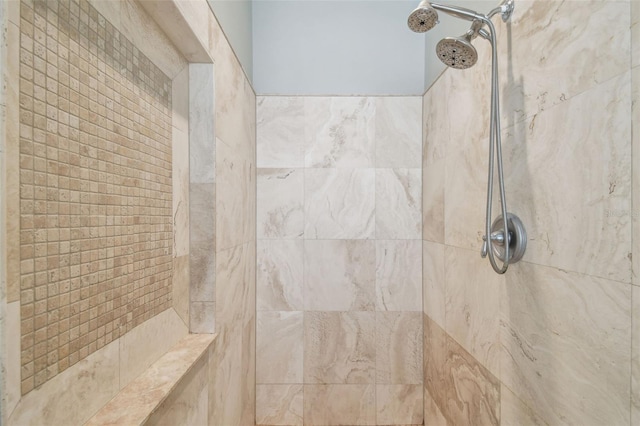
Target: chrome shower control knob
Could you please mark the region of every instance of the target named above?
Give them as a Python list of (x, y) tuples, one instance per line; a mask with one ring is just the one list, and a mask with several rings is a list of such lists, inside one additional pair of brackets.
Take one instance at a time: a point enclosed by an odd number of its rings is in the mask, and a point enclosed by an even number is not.
[[(527, 236), (526, 231), (522, 222), (517, 216), (511, 213), (507, 213), (507, 220), (508, 232), (507, 237), (509, 249), (509, 255), (508, 264), (516, 263), (521, 260), (526, 250), (527, 240)], [(505, 256), (505, 242), (504, 221), (501, 214), (494, 221), (491, 227), (491, 249), (494, 255), (503, 262), (506, 261)]]

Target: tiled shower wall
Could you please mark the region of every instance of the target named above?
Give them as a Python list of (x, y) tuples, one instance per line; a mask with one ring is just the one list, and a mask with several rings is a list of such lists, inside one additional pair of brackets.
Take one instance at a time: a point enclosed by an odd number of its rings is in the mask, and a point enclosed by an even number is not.
[(429, 424), (533, 424), (628, 425), (640, 422), (638, 324), (640, 291), (631, 253), (638, 244), (638, 207), (631, 194), (638, 194), (638, 167), (630, 167), (638, 159), (638, 111), (632, 112), (632, 99), (638, 97), (638, 16), (640, 3), (633, 1), (517, 1), (512, 25), (498, 24), (504, 156), (508, 209), (522, 218), (530, 238), (523, 262), (511, 266), (505, 276), (494, 274), (487, 259), (480, 258), (484, 221), (489, 114), (490, 48), (478, 39), (479, 63), (467, 71), (447, 70), (424, 95), (424, 162), (423, 189), (424, 239), (425, 421)]
[(257, 210), (257, 424), (422, 424), (422, 374), (421, 161), (421, 97), (262, 97), (258, 99), (257, 118), (258, 205)]
[(21, 23), (20, 66), (20, 182), (21, 335), (22, 393), (26, 393), (133, 328), (172, 305), (172, 247), (171, 80), (86, 1), (21, 1), (20, 6)]

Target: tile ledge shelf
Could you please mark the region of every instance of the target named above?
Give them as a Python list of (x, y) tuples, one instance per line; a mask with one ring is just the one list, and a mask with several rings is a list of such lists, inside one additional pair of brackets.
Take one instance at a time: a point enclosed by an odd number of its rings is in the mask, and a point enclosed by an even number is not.
[(113, 425), (119, 424), (134, 425), (144, 425), (150, 417), (171, 394), (202, 357), (206, 355), (217, 334), (189, 334), (182, 339), (173, 347), (139, 376), (126, 386), (91, 418), (84, 426)]

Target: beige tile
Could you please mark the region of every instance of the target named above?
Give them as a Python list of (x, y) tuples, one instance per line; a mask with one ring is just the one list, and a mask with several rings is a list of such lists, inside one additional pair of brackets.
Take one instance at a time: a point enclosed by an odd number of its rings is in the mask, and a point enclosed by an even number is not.
[[(632, 152), (632, 210), (631, 214), (632, 220), (632, 231), (635, 236), (640, 228), (640, 155), (634, 155), (640, 151), (640, 119), (637, 118), (640, 111), (640, 67), (636, 67), (631, 71), (632, 121), (632, 144), (631, 148)], [(640, 256), (632, 256), (632, 283), (640, 286)], [(640, 238), (636, 238), (632, 237), (632, 253), (640, 253)], [(640, 10), (640, 5), (635, 7)]]
[(528, 407), (520, 400), (516, 396), (510, 389), (502, 384), (500, 393), (501, 399), (500, 403), (501, 413), (500, 420), (502, 425), (509, 426), (532, 425), (538, 425), (542, 426), (547, 424), (542, 420)]
[(297, 311), (282, 311), (278, 312), (258, 312), (257, 316), (256, 365), (257, 376), (256, 381), (260, 384), (273, 384), (302, 383), (303, 377), (303, 345), (304, 339), (303, 312)]
[[(185, 66), (175, 77), (172, 81), (172, 126), (187, 133), (189, 131), (190, 107), (197, 107), (197, 105), (193, 105), (190, 99), (191, 92), (189, 91), (190, 75), (190, 66)], [(171, 161), (175, 161), (174, 157)]]
[(292, 426), (303, 425), (303, 385), (257, 385), (256, 390), (256, 425), (283, 425)]
[(122, 8), (123, 2), (118, 1), (106, 0), (89, 0), (89, 2), (100, 14), (104, 16), (106, 20), (110, 22), (115, 28), (122, 32), (121, 12)]
[(136, 327), (119, 339), (119, 352), (120, 362), (119, 377), (120, 389), (125, 386), (157, 360), (189, 332), (187, 327), (173, 309), (169, 309)]
[(417, 168), (421, 167), (422, 139), (421, 131), (422, 111), (422, 97), (376, 97), (375, 102), (375, 132), (376, 168)]
[(376, 238), (385, 239), (421, 239), (422, 234), (421, 195), (422, 178), (420, 169), (376, 169)]
[[(513, 15), (509, 36), (511, 42), (499, 43), (499, 56), (510, 58), (501, 62), (501, 76), (514, 75), (501, 90), (504, 102), (502, 106), (503, 118), (517, 112), (516, 120), (524, 116), (529, 117), (575, 96), (627, 71), (630, 63), (630, 6), (628, 1), (603, 2), (596, 0), (573, 2), (552, 1), (542, 2), (528, 0), (518, 2), (516, 11)], [(574, 73), (575, 68), (589, 63), (588, 72)], [(526, 44), (527, 49), (514, 48)], [(617, 22), (613, 28), (608, 22)], [(616, 46), (615, 50), (610, 49), (612, 45)], [(500, 38), (508, 36), (503, 33)]]
[(249, 372), (242, 369), (242, 338), (226, 334), (218, 336), (211, 349), (209, 361), (209, 409), (208, 414), (209, 424), (220, 425), (241, 424), (243, 405), (250, 402), (244, 400), (243, 390), (244, 382), (248, 380), (247, 376)]
[(423, 315), (423, 361), (424, 383), (424, 419), (426, 425), (439, 425), (446, 426), (448, 417), (448, 407), (447, 394), (450, 383), (447, 377), (446, 370), (447, 344), (448, 340), (445, 331), (426, 315)]
[(423, 273), (422, 277), (423, 283), (423, 312), (441, 327), (445, 328), (445, 294), (446, 290), (445, 273), (445, 245), (433, 243), (427, 241), (423, 241)]
[(640, 6), (639, 2), (635, 0), (631, 0), (630, 4), (631, 10), (631, 54), (632, 52), (631, 61), (631, 67), (637, 67), (640, 63)]
[(422, 311), (422, 240), (376, 240), (376, 309), (380, 311)]
[(444, 202), (445, 194), (445, 175), (446, 165), (443, 159), (432, 164), (425, 166), (422, 171), (422, 228), (423, 226), (422, 238), (426, 241), (444, 243), (445, 231), (445, 206)]
[(190, 265), (188, 270), (190, 279), (189, 292), (190, 301), (202, 302), (206, 301), (210, 302), (215, 301), (215, 287), (216, 283), (215, 268), (215, 257), (213, 241), (199, 241), (197, 242), (192, 242), (190, 250), (192, 252), (188, 256)]
[[(376, 384), (423, 384), (423, 353), (422, 312), (376, 312)], [(421, 385), (416, 387), (421, 389)]]
[(624, 284), (532, 264), (522, 263), (508, 275), (501, 296), (501, 376), (503, 383), (507, 386), (545, 421), (550, 424), (564, 423), (585, 424), (629, 424), (630, 381), (629, 376), (631, 365), (629, 348), (631, 343), (631, 285)]
[(265, 96), (257, 99), (257, 164), (259, 168), (304, 168), (304, 144), (305, 140), (304, 109), (305, 97)]
[(375, 385), (304, 385), (304, 416), (305, 424), (314, 425), (376, 425), (375, 392)]
[(304, 169), (257, 169), (257, 237), (263, 239), (287, 239), (302, 238), (304, 234)]
[(189, 331), (192, 333), (207, 333), (211, 334), (216, 332), (216, 323), (215, 319), (216, 309), (216, 305), (215, 301), (191, 301), (189, 311), (190, 315), (189, 324)]
[(250, 242), (236, 247), (218, 252), (216, 262), (216, 272), (218, 279), (216, 287), (216, 305), (215, 314), (216, 332), (225, 335), (243, 336), (244, 327), (255, 314), (255, 243)]
[(7, 415), (11, 414), (18, 403), (21, 396), (20, 385), (21, 381), (20, 370), (21, 365), (20, 340), (21, 336), (20, 325), (20, 303), (17, 301), (6, 304), (5, 316), (2, 325), (5, 344), (2, 353), (5, 371), (4, 376), (4, 383), (6, 395), (6, 404), (5, 408)]
[(214, 64), (189, 64), (188, 68), (189, 78), (188, 84), (189, 104), (188, 114), (189, 148), (190, 168), (189, 166), (190, 183), (211, 184), (216, 181), (216, 133), (214, 129), (215, 108), (214, 99)]
[(375, 312), (304, 312), (304, 383), (323, 383), (327, 384), (346, 383), (375, 383)]
[(375, 146), (374, 142), (375, 128), (375, 111), (376, 107), (375, 98), (361, 97), (306, 97), (304, 101), (305, 119), (305, 167), (371, 168), (375, 166)]
[(356, 311), (375, 310), (375, 266), (376, 250), (374, 241), (358, 240), (305, 240), (304, 245), (304, 281), (303, 294), (305, 310), (326, 311)]
[(118, 375), (113, 373), (118, 371), (120, 367), (119, 358), (119, 342), (115, 341), (100, 349), (54, 377), (40, 387), (33, 390), (21, 398), (18, 404), (8, 420), (10, 424), (83, 424), (98, 410), (117, 394), (120, 389)]
[(189, 142), (188, 133), (173, 127), (172, 148), (172, 171), (173, 195), (172, 199), (173, 207), (173, 256), (177, 257), (189, 254), (189, 197), (190, 193), (189, 186)]
[(631, 425), (640, 422), (640, 287), (636, 286), (632, 286), (632, 331), (631, 335), (632, 351), (631, 392), (632, 390), (631, 407)]
[(376, 424), (383, 425), (423, 425), (423, 402), (422, 385), (376, 385)]
[(305, 238), (310, 239), (360, 239), (375, 238), (375, 169), (305, 169)]
[(257, 240), (257, 278), (256, 282), (257, 304), (257, 311), (301, 310), (304, 308), (303, 301), (303, 268), (304, 242), (300, 240)]
[(180, 317), (185, 325), (189, 325), (189, 306), (190, 302), (189, 295), (189, 255), (178, 257), (173, 259), (172, 292), (173, 308)]
[(486, 259), (482, 259), (476, 251), (467, 250), (450, 247), (445, 247), (445, 299), (446, 303), (445, 314), (445, 331), (498, 378), (500, 373), (500, 324), (499, 317), (501, 286), (504, 281), (504, 276), (495, 273)]

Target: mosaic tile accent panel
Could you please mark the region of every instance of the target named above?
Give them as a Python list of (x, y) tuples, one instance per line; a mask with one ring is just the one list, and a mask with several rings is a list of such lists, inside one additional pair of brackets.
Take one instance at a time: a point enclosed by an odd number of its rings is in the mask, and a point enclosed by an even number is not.
[(172, 207), (171, 80), (165, 75), (85, 0), (23, 0), (20, 9), (20, 145), (21, 361), (22, 395), (27, 393), (143, 322), (170, 307), (172, 303)]

